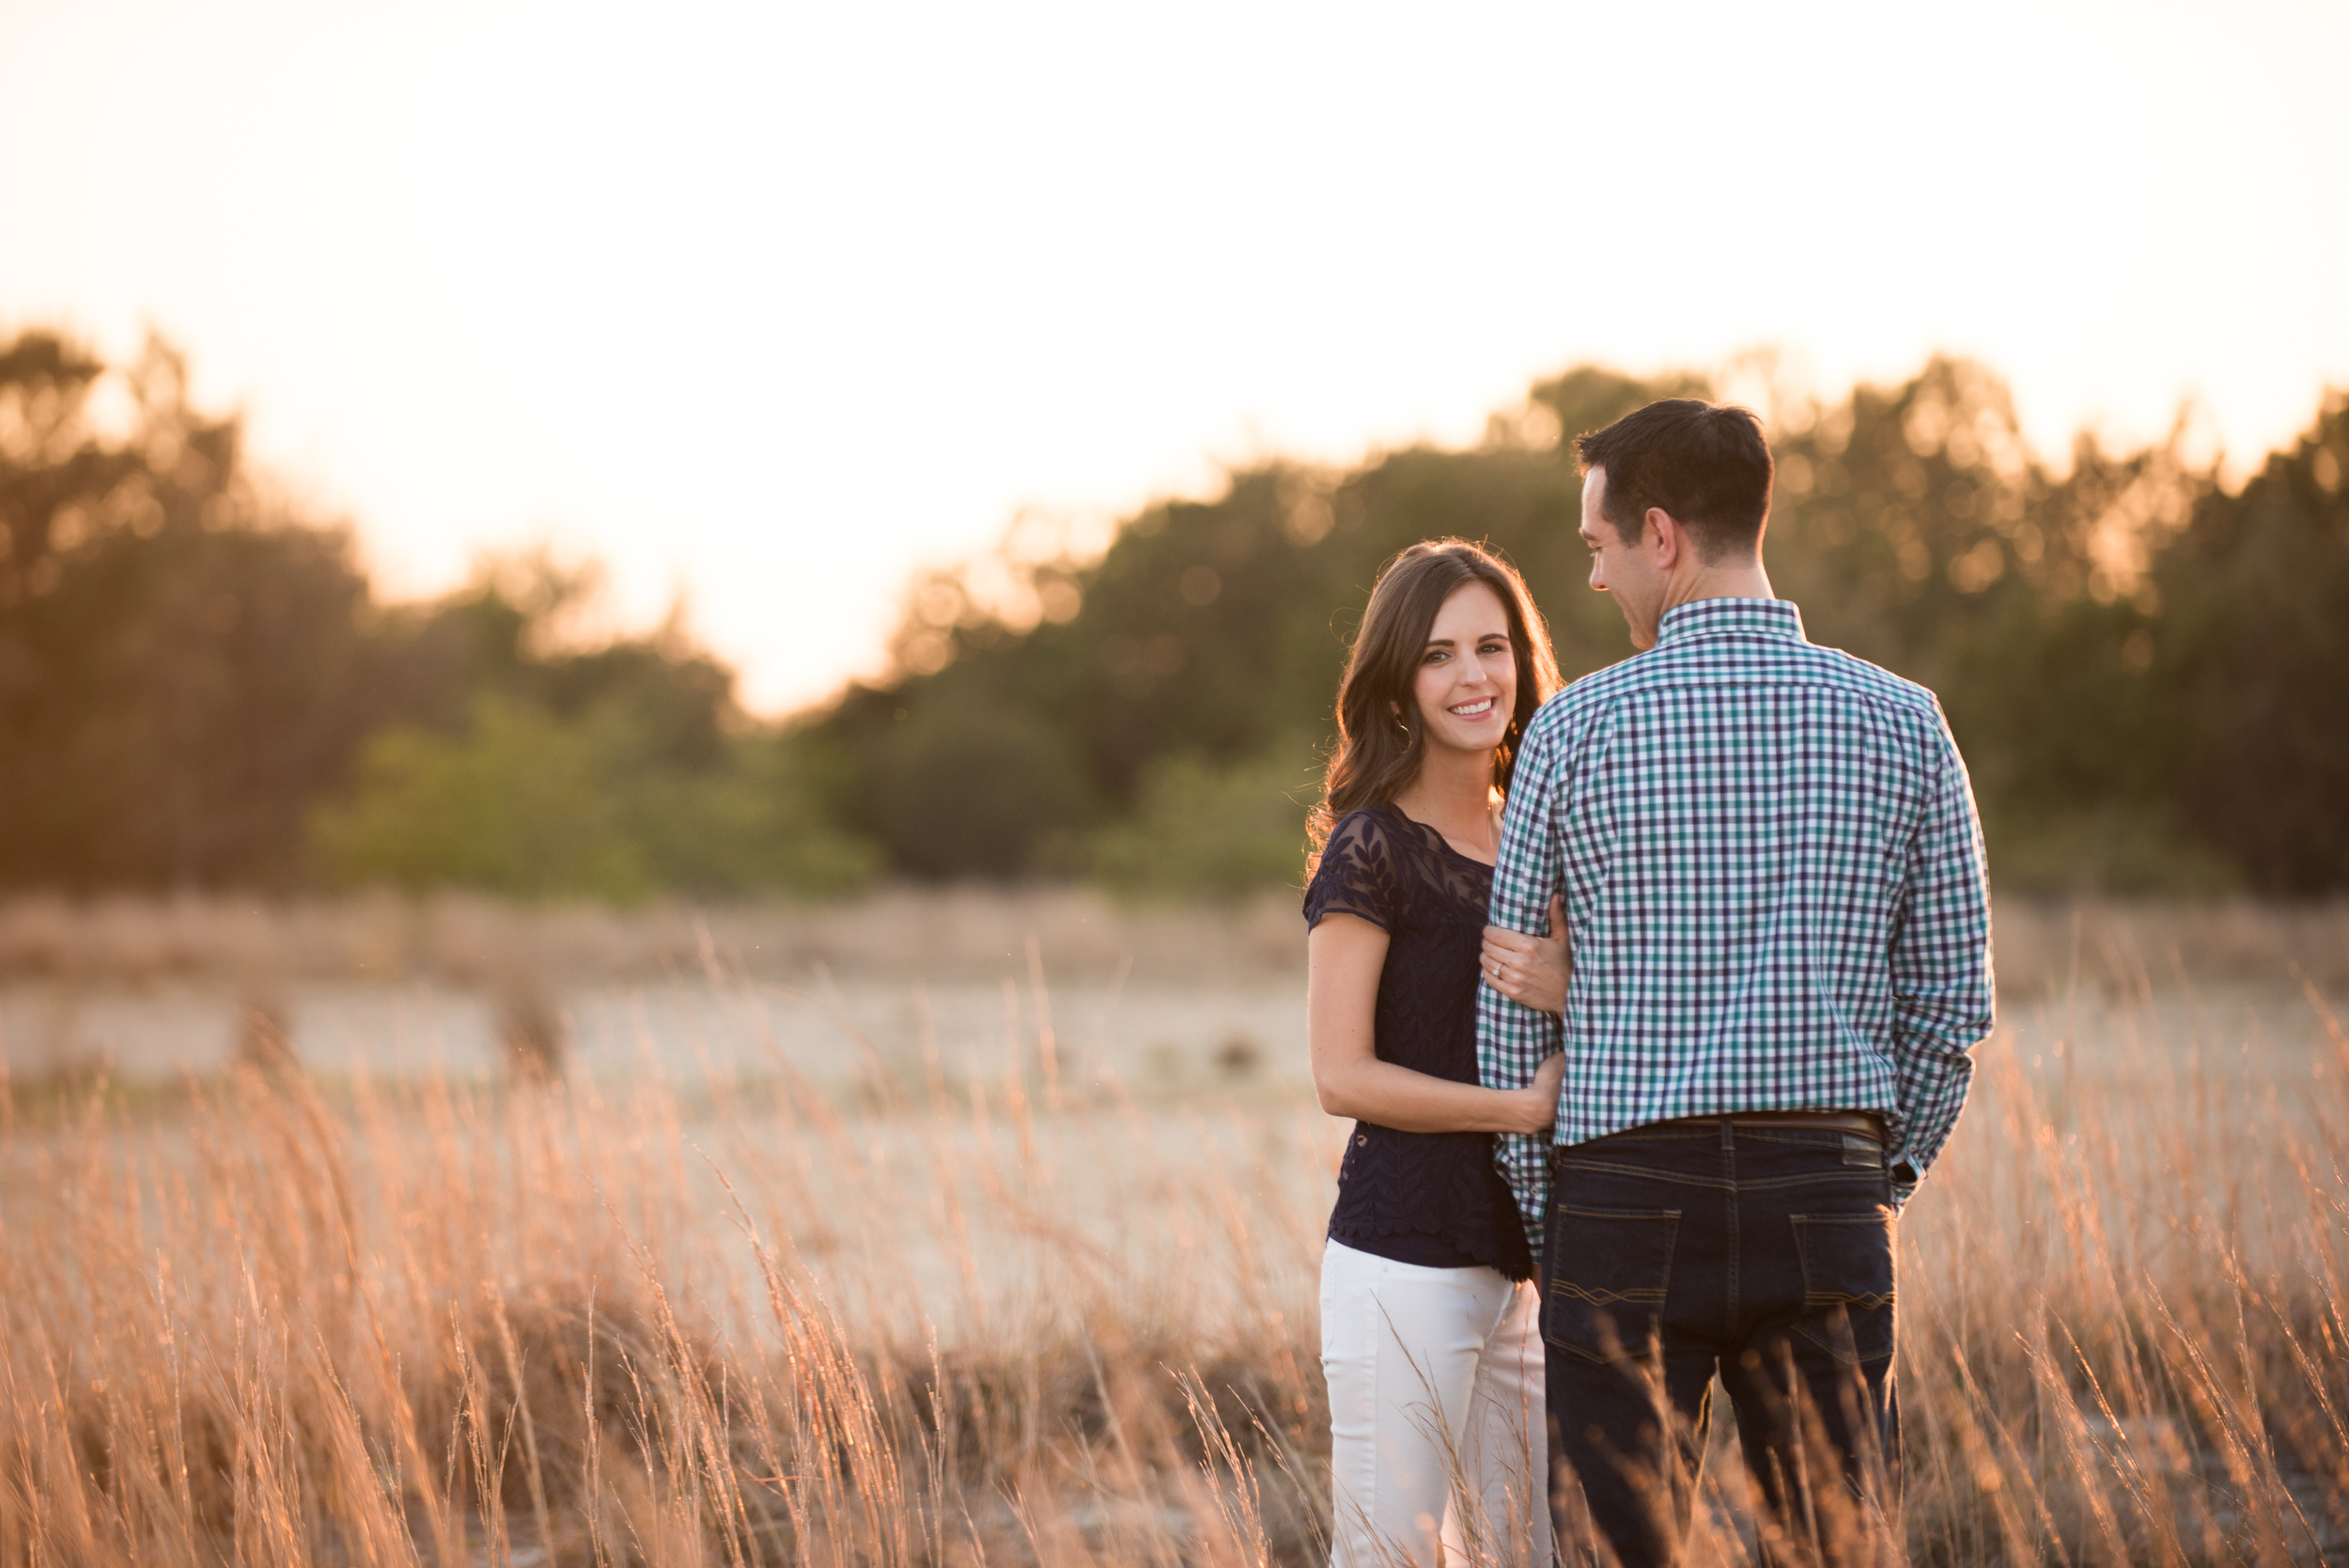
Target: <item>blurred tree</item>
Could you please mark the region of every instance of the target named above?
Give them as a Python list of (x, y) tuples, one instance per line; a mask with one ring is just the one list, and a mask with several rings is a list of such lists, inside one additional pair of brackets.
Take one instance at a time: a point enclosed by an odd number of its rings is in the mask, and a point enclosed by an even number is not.
[(0, 605), (10, 605), (54, 584), (57, 554), (83, 536), (141, 468), (140, 455), (124, 443), (106, 443), (93, 427), (88, 410), (93, 389), (106, 367), (92, 355), (55, 334), (29, 331), (0, 351)]
[(2152, 578), (2161, 616), (2135, 633), (2163, 694), (2162, 722), (2171, 737), (2162, 751), (2175, 770), (2177, 800), (2199, 832), (2263, 893), (2306, 895), (2349, 890), (2349, 397), (2329, 396), (2312, 428), (2289, 451), (2274, 455), (2238, 495), (2211, 491), (2201, 497), (2186, 530), (2159, 559)]
[[(318, 876), (472, 884), (531, 896), (841, 890), (886, 868), (926, 878), (1088, 871), (1124, 892), (1197, 895), (1296, 875), (1296, 835), (1351, 631), (1380, 564), (1419, 538), (1481, 538), (1523, 567), (1572, 678), (1629, 652), (1615, 606), (1586, 589), (1571, 438), (1656, 396), (1706, 392), (1694, 377), (1639, 380), (1588, 365), (1538, 383), (1469, 451), (1408, 447), (1340, 472), (1273, 460), (1235, 472), (1213, 500), (1160, 502), (1124, 520), (1100, 556), (1084, 560), (1020, 520), (1000, 551), (911, 585), (889, 681), (859, 686), (789, 731), (754, 724), (735, 705), (732, 674), (670, 622), (644, 636), (594, 634), (595, 573), (539, 555), (484, 559), (465, 588), (428, 604), (377, 605), (344, 531), (304, 522), (242, 471), (236, 423), (191, 408), (183, 362), (160, 341), (118, 372), (54, 333), (0, 345), (0, 884), (61, 886), (292, 885)], [(2310, 434), (2234, 495), (2186, 458), (2180, 435), (2118, 455), (2083, 437), (2060, 476), (2026, 448), (2004, 386), (1981, 365), (1937, 357), (1906, 381), (1823, 401), (1773, 387), (1766, 409), (1781, 466), (1767, 564), (1814, 637), (1933, 685), (1973, 767), (1997, 876), (2010, 888), (2324, 892), (2349, 888), (2349, 411), (2328, 400)]]
[(111, 442), (97, 427), (88, 405), (102, 365), (54, 337), (33, 333), (0, 353), (0, 512), (7, 554), (0, 567), (0, 880), (66, 887), (288, 882), (299, 876), (303, 804), (343, 768), (367, 722), (350, 698), (365, 689), (366, 589), (343, 530), (303, 527), (282, 515), (240, 473), (236, 421), (205, 419), (190, 409), (182, 360), (156, 341), (128, 377), (134, 410), (131, 430)]
[(591, 898), (628, 903), (662, 890), (724, 896), (780, 891), (805, 895), (835, 894), (861, 886), (879, 870), (878, 851), (825, 821), (810, 774), (821, 765), (810, 746), (784, 737), (753, 734), (726, 740), (722, 766), (679, 767), (663, 753), (669, 737), (646, 722), (644, 707), (614, 702), (569, 720), (506, 696), (483, 695), (466, 730), (456, 737), (404, 724), (381, 732), (368, 741), (355, 790), (313, 811), (312, 837), (320, 865), (346, 885), (386, 882), (417, 892), (456, 884), (521, 899)]
[[(874, 874), (875, 852), (825, 817), (827, 747), (750, 724), (734, 703), (732, 672), (690, 643), (679, 616), (641, 638), (586, 635), (597, 575), (538, 554), (482, 560), (467, 588), (431, 604), (380, 608), (355, 561), (349, 531), (308, 524), (268, 496), (241, 469), (236, 420), (207, 418), (190, 406), (183, 360), (159, 340), (120, 374), (55, 334), (28, 333), (0, 349), (0, 883), (63, 888), (295, 885), (318, 875), (379, 876), (419, 887), (455, 880), (521, 893), (637, 894), (656, 887), (723, 893), (837, 891)], [(126, 411), (111, 430), (98, 413), (110, 373)], [(314, 814), (351, 782), (365, 743), (367, 760), (355, 796)]]
[(2198, 846), (2169, 800), (2169, 744), (2147, 670), (2145, 626), (2159, 599), (2148, 575), (2152, 560), (2211, 483), (2182, 458), (2179, 435), (2132, 455), (2112, 457), (2083, 438), (2067, 476), (2057, 481), (2027, 449), (2006, 388), (1985, 368), (1941, 357), (1897, 388), (1856, 387), (1843, 404), (1779, 409), (1771, 435), (1780, 469), (1766, 556), (1776, 589), (1802, 606), (1810, 635), (1930, 685), (1939, 694), (1973, 774), (1995, 866), (2004, 886), (2073, 891), (2204, 890), (2230, 880), (2226, 867)]
[(873, 818), (900, 869), (920, 877), (1011, 876), (1033, 866), (1041, 852), (1090, 825), (1097, 814), (1089, 779), (1064, 732), (1017, 706), (966, 707), (933, 693), (890, 731), (879, 750), (878, 776), (872, 780)]
[(1117, 893), (1143, 898), (1212, 899), (1260, 888), (1302, 883), (1308, 802), (1320, 797), (1317, 759), (1307, 748), (1297, 748), (1290, 760), (1252, 759), (1221, 768), (1188, 752), (1156, 759), (1143, 770), (1132, 812), (1096, 835), (1089, 868), (1098, 880)]
[[(829, 755), (820, 740), (754, 727), (734, 703), (732, 672), (689, 642), (678, 613), (647, 636), (578, 644), (566, 629), (597, 592), (594, 570), (561, 567), (542, 553), (480, 561), (471, 585), (435, 605), (406, 613), (394, 638), (408, 679), (402, 701), (411, 717), (370, 740), (355, 788), (315, 812), (310, 838), (321, 870), (341, 883), (387, 880), (415, 890), (457, 884), (524, 898), (590, 897), (632, 901), (661, 889), (728, 896), (777, 890), (811, 895), (848, 892), (879, 871), (878, 852), (827, 816)], [(460, 722), (448, 722), (457, 702), (467, 705)]]
[(451, 883), (526, 898), (569, 895), (632, 901), (651, 890), (651, 868), (625, 831), (620, 804), (608, 784), (613, 753), (626, 743), (609, 725), (566, 724), (541, 711), (492, 695), (478, 701), (469, 734), (454, 738), (408, 725), (386, 730), (368, 742), (354, 797), (317, 812), (313, 834), (328, 863), (349, 882), (386, 881), (416, 892)]
[[(817, 723), (851, 761), (850, 782), (837, 808), (881, 842), (896, 868), (933, 877), (1131, 864), (1122, 827), (1097, 855), (1070, 841), (1141, 808), (1165, 814), (1172, 782), (1213, 795), (1208, 779), (1287, 776), (1299, 749), (1327, 740), (1347, 638), (1383, 561), (1417, 539), (1455, 533), (1487, 540), (1523, 564), (1554, 616), (1567, 667), (1579, 673), (1621, 656), (1624, 631), (1611, 607), (1579, 591), (1587, 569), (1576, 533), (1580, 485), (1561, 444), (1568, 419), (1602, 423), (1660, 393), (1691, 390), (1685, 379), (1655, 384), (1589, 369), (1541, 384), (1521, 412), (1497, 421), (1486, 445), (1466, 453), (1408, 448), (1343, 474), (1278, 461), (1234, 473), (1217, 500), (1161, 502), (1126, 521), (1097, 562), (1056, 558), (931, 576), (914, 586), (896, 642), (903, 675), (884, 685), (851, 688)], [(1249, 858), (1214, 853), (1198, 861), (1237, 876)], [(957, 757), (957, 767), (908, 768), (916, 753)], [(981, 580), (1013, 578), (1009, 605)], [(1159, 780), (1155, 808), (1142, 803), (1145, 776)]]
[[(2329, 628), (2344, 624), (2333, 577), (2341, 411), (2236, 499), (2185, 458), (2182, 434), (2118, 455), (2083, 437), (2059, 476), (2027, 448), (2004, 384), (1980, 365), (1937, 357), (1907, 381), (1827, 401), (1779, 395), (1766, 411), (1781, 468), (1767, 555), (1775, 584), (1802, 606), (1812, 636), (1934, 686), (1970, 760), (2001, 884), (2055, 891), (2208, 891), (2248, 882), (2275, 890), (2349, 886), (2311, 803), (2340, 791), (2326, 703), (2341, 701)], [(1299, 736), (1325, 737), (1346, 639), (1380, 563), (1410, 541), (1455, 533), (1488, 541), (1520, 565), (1548, 617), (1569, 678), (1629, 652), (1615, 607), (1588, 591), (1569, 439), (1656, 396), (1704, 393), (1692, 377), (1646, 381), (1583, 366), (1541, 383), (1471, 451), (1401, 450), (1340, 474), (1273, 463), (1237, 473), (1214, 501), (1160, 503), (1127, 520), (1099, 561), (1031, 563), (1025, 601), (1005, 613), (975, 572), (933, 575), (910, 597), (896, 680), (848, 691), (818, 725), (843, 748), (865, 823), (900, 868), (941, 877), (1085, 862), (1121, 888), (1148, 882), (1146, 845), (1175, 833), (1186, 813), (1247, 815), (1235, 791)], [(887, 738), (937, 703), (969, 731), (1014, 723), (1032, 777), (1045, 731), (1061, 736), (1097, 829), (1090, 859), (1028, 823), (982, 789), (966, 793), (957, 832), (909, 842), (909, 821), (881, 814), (901, 753)], [(2255, 788), (2249, 756), (2292, 784), (2283, 814), (2210, 810)], [(1219, 828), (1184, 862), (1221, 868), (1185, 885), (1254, 876), (1247, 855), (1211, 850)]]
[(567, 721), (614, 702), (628, 705), (664, 759), (687, 767), (709, 766), (722, 758), (725, 737), (745, 724), (734, 697), (734, 673), (691, 642), (679, 610), (646, 637), (597, 637), (590, 623), (602, 585), (599, 567), (564, 564), (540, 549), (513, 555), (486, 554), (476, 559), (469, 583), (439, 600), (396, 608), (378, 618), (377, 634), (394, 687), (381, 700), (383, 710), (452, 735), (467, 727), (476, 697), (487, 691), (540, 707)]
[(778, 892), (807, 897), (834, 896), (863, 887), (886, 869), (880, 849), (869, 839), (843, 829), (825, 808), (829, 782), (839, 773), (837, 758), (818, 738), (791, 731), (731, 737), (723, 765), (692, 770), (668, 767), (651, 768), (622, 787), (628, 825), (659, 887), (709, 895), (743, 896)]

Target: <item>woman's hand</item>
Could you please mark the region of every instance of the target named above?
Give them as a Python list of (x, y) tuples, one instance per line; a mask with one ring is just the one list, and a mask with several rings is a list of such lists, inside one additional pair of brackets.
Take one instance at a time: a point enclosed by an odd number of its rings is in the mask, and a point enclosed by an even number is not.
[(1505, 1130), (1536, 1135), (1553, 1126), (1566, 1062), (1563, 1052), (1555, 1052), (1539, 1063), (1532, 1084), (1526, 1089), (1513, 1092), (1513, 1097), (1521, 1103), (1524, 1124)]
[(1562, 897), (1553, 895), (1548, 910), (1549, 938), (1533, 937), (1488, 924), (1484, 929), (1482, 963), (1488, 985), (1506, 999), (1532, 1010), (1555, 1014), (1563, 1012), (1570, 966)]

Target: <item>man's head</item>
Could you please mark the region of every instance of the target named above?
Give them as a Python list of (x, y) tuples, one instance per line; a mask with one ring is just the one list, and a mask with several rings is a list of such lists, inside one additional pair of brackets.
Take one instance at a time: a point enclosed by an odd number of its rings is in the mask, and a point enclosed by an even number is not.
[(1757, 418), (1746, 409), (1683, 398), (1652, 403), (1599, 431), (1578, 437), (1577, 451), (1585, 478), (1581, 533), (1593, 554), (1592, 587), (1615, 594), (1638, 647), (1653, 646), (1657, 620), (1673, 605), (1706, 597), (1768, 597), (1769, 589), (1760, 566), (1760, 544), (1767, 514), (1774, 465)]

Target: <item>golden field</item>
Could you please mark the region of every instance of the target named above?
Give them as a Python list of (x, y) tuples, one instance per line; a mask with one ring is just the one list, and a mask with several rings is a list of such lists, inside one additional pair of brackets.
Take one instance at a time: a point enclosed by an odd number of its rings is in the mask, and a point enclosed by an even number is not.
[[(1300, 940), (1293, 908), (1126, 911), (1084, 895), (883, 894), (844, 910), (519, 914), (487, 906), (27, 905), (0, 909), (0, 1562), (20, 1563), (1249, 1563), (1314, 1561), (1328, 1514), (1313, 1290), (1341, 1127), (1317, 1112), (1301, 1069)], [(2000, 907), (2001, 1017), (1955, 1143), (1903, 1220), (1901, 1386), (1909, 1484), (1897, 1557), (1920, 1563), (2311, 1563), (2349, 1555), (2349, 1043), (2330, 1008), (2349, 984), (2349, 920), (2334, 909)], [(1697, 1560), (1747, 1561), (1754, 1532), (1724, 1451), (1708, 1466)]]

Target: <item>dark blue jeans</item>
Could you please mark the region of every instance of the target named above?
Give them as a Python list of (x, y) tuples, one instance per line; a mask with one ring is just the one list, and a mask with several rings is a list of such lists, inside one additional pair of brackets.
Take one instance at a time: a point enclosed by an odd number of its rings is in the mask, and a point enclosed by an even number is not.
[(1542, 1286), (1548, 1408), (1562, 1468), (1553, 1499), (1563, 1563), (1672, 1564), (1686, 1535), (1709, 1421), (1712, 1380), (1718, 1371), (1734, 1410), (1744, 1455), (1774, 1523), (1797, 1560), (1863, 1560), (1866, 1535), (1896, 1504), (1897, 1415), (1891, 1372), (1894, 1339), (1893, 1218), (1882, 1148), (1877, 1139), (1813, 1125), (1719, 1119), (1656, 1124), (1555, 1151)]

